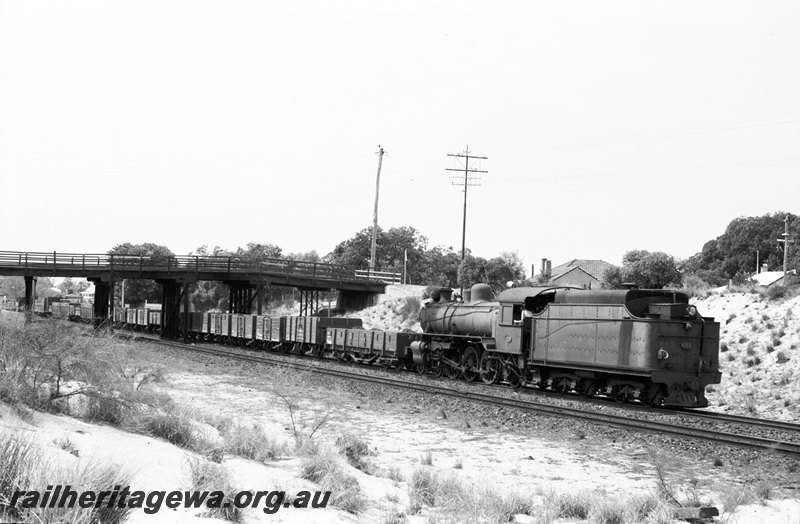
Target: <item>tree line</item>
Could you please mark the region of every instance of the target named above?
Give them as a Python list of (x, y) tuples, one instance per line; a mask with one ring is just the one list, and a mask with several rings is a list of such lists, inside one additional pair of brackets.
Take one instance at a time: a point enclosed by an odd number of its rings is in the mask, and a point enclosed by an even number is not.
[[(377, 228), (376, 270), (403, 273), (407, 283), (443, 287), (468, 287), (477, 282), (487, 282), (497, 291), (507, 286), (508, 281), (519, 283), (525, 278), (524, 266), (517, 253), (503, 253), (497, 257), (486, 259), (467, 252), (463, 264), (460, 255), (452, 247), (438, 246), (429, 247), (428, 238), (412, 227), (396, 227), (388, 229)], [(232, 256), (243, 260), (262, 261), (280, 259), (334, 264), (356, 269), (366, 269), (369, 265), (372, 228), (367, 227), (336, 245), (328, 255), (321, 256), (315, 251), (292, 253), (284, 252), (280, 246), (268, 243), (249, 243), (244, 247), (226, 249), (219, 246), (201, 246), (191, 252), (190, 256)], [(199, 281), (191, 288), (190, 301), (194, 309), (202, 311), (214, 309), (224, 310), (228, 309), (228, 287), (219, 281)], [(160, 284), (149, 280), (126, 280), (125, 285), (125, 303), (136, 305), (147, 302), (159, 302), (161, 298)], [(175, 256), (166, 246), (150, 243), (139, 244), (123, 243), (112, 248), (108, 253), (155, 257)], [(294, 298), (295, 291), (289, 288), (269, 287), (265, 293), (265, 301), (274, 303), (281, 300)], [(115, 294), (121, 300), (121, 287), (116, 285)]]
[[(766, 264), (770, 270), (781, 270), (783, 262), (783, 246), (777, 242), (784, 230), (784, 219), (788, 216), (790, 233), (800, 229), (800, 216), (784, 213), (774, 213), (756, 217), (739, 217), (730, 222), (722, 235), (705, 243), (701, 251), (686, 260), (677, 260), (667, 253), (632, 249), (624, 255), (622, 267), (612, 267), (602, 275), (603, 287), (618, 288), (629, 282), (641, 288), (681, 287), (687, 279), (714, 286), (745, 282), (756, 270), (756, 265)], [(464, 259), (450, 246), (429, 246), (428, 238), (413, 227), (394, 227), (387, 230), (379, 228), (377, 233), (376, 270), (404, 273), (408, 283), (440, 287), (468, 287), (475, 283), (486, 282), (497, 292), (510, 285), (535, 285), (541, 283), (540, 279), (525, 280), (524, 266), (517, 252), (506, 252), (489, 259), (476, 256), (468, 251)], [(362, 270), (369, 266), (372, 228), (368, 226), (340, 243), (327, 255), (321, 256), (315, 251), (286, 254), (281, 247), (268, 243), (252, 243), (231, 250), (220, 247), (200, 246), (188, 255), (202, 256), (233, 256), (247, 260), (283, 259), (336, 264)], [(228, 288), (220, 282), (202, 281), (193, 286), (190, 301), (197, 310), (227, 309)], [(156, 282), (147, 280), (126, 280), (125, 285), (125, 303), (139, 305), (145, 302), (161, 302), (161, 288)], [(152, 243), (135, 244), (123, 243), (111, 249), (108, 254), (140, 255), (159, 258), (175, 256), (168, 247)], [(55, 288), (51, 279), (40, 278), (37, 285), (37, 297), (72, 294), (82, 291), (89, 285), (79, 280), (65, 279)], [(22, 277), (0, 277), (0, 294), (12, 298), (24, 296), (24, 282)], [(270, 302), (290, 297), (294, 292), (287, 289), (270, 289), (265, 297)], [(794, 269), (800, 267), (800, 242), (790, 252), (788, 267)], [(121, 285), (115, 286), (115, 295), (121, 300)]]

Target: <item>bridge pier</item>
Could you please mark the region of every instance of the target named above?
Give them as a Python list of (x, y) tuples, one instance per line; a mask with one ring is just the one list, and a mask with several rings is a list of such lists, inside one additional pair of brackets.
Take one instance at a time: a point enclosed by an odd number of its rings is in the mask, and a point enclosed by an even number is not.
[[(161, 279), (156, 281), (162, 286), (161, 338), (177, 340), (183, 330), (184, 335), (188, 334), (189, 310), (189, 283), (176, 280), (171, 280)], [(181, 323), (181, 309), (182, 301), (184, 310), (183, 325)]]
[(310, 289), (298, 288), (300, 295), (300, 316), (309, 316), (319, 311), (319, 300), (320, 290), (316, 289)]
[(31, 321), (32, 317), (33, 307), (35, 299), (34, 291), (36, 286), (34, 285), (36, 277), (30, 276), (24, 276), (25, 290), (24, 311), (26, 323)]
[(264, 298), (264, 285), (260, 283), (255, 284), (251, 282), (232, 282), (228, 281), (224, 283), (229, 286), (229, 307), (228, 312), (232, 314), (252, 314), (254, 300), (256, 303), (256, 314), (260, 315), (263, 314)]
[(99, 278), (89, 279), (95, 286), (95, 294), (93, 308), (94, 323), (97, 327), (109, 319), (110, 303), (113, 296), (113, 281), (105, 281)]

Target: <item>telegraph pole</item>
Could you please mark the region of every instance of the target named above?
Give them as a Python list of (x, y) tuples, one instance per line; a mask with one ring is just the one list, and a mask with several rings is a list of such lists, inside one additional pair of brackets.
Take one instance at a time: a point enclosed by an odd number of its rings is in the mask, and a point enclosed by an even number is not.
[(461, 175), (453, 175), (451, 185), (463, 186), (464, 198), (463, 213), (462, 236), (462, 244), (461, 257), (462, 263), (465, 258), (465, 238), (467, 210), (467, 192), (469, 186), (480, 186), (480, 177), (469, 176), (474, 173), (487, 173), (488, 171), (468, 167), (470, 166), (470, 160), (485, 160), (489, 157), (480, 157), (471, 155), (468, 146), (467, 146), (463, 153), (457, 154), (447, 154), (447, 156), (464, 159), (464, 165), (463, 169), (448, 168), (445, 170), (452, 171), (463, 172), (463, 180)]
[(787, 214), (784, 221), (785, 223), (785, 230), (783, 234), (782, 233), (783, 239), (777, 239), (777, 241), (784, 244), (783, 271), (783, 285), (786, 286), (787, 282), (786, 278), (787, 272), (788, 253), (789, 253), (790, 244), (794, 242), (794, 240), (789, 238), (789, 228), (788, 223), (789, 219)]
[(373, 273), (375, 270), (376, 242), (377, 237), (378, 217), (379, 185), (380, 187), (380, 176), (382, 164), (382, 159), (384, 154), (384, 150), (379, 144), (379, 150), (377, 153), (379, 157), (378, 167), (376, 181), (376, 192), (375, 199), (373, 223), (371, 243), (369, 273)]

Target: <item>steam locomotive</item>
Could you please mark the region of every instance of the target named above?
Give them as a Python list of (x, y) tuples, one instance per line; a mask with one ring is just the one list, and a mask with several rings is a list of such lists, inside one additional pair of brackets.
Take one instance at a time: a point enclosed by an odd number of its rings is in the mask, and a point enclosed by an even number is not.
[(446, 292), (420, 312), (424, 337), (410, 346), (413, 361), (455, 379), (461, 374), (466, 380), (480, 379), (489, 385), (504, 380), (516, 387), (529, 385), (588, 396), (602, 393), (622, 402), (635, 399), (649, 405), (704, 407), (709, 405), (704, 393), (706, 385), (719, 383), (719, 323), (698, 313), (685, 294), (666, 290), (586, 290), (563, 287), (524, 287), (505, 290), (492, 302), (490, 286), (478, 284), (471, 289), (471, 299), (468, 303), (453, 302)]

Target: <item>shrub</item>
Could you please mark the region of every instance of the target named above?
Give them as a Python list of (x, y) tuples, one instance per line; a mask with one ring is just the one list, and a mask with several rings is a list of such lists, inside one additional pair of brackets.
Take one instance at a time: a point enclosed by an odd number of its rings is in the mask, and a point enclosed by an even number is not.
[(22, 487), (28, 491), (35, 490), (43, 492), (48, 485), (80, 485), (82, 490), (100, 492), (115, 486), (125, 486), (131, 483), (132, 477), (114, 464), (101, 465), (93, 462), (88, 462), (83, 465), (55, 465), (50, 461), (45, 459), (41, 444), (32, 439), (22, 438), (17, 434), (1, 432), (0, 440), (0, 514), (5, 512), (15, 520), (46, 523), (67, 522), (74, 524), (86, 524), (98, 522), (117, 524), (124, 522), (133, 509), (128, 507), (106, 506), (87, 508), (45, 508), (41, 507), (27, 508), (9, 508), (8, 503), (14, 491)]
[(164, 408), (150, 408), (139, 415), (137, 419), (135, 429), (155, 437), (161, 438), (175, 445), (212, 457), (217, 461), (221, 461), (221, 446), (209, 438), (196, 422), (194, 414), (188, 410), (171, 405)]
[(775, 301), (785, 298), (788, 294), (786, 286), (782, 285), (774, 285), (767, 288), (763, 294), (768, 300)]
[(704, 298), (710, 294), (709, 284), (696, 275), (687, 275), (683, 277), (683, 291), (690, 297)]
[(229, 453), (260, 462), (273, 461), (286, 450), (285, 444), (281, 444), (273, 437), (266, 434), (263, 429), (255, 424), (249, 426), (235, 423), (231, 425), (224, 425), (221, 433), (224, 440), (224, 451)]
[(341, 454), (344, 455), (349, 464), (356, 468), (369, 474), (372, 474), (371, 467), (364, 457), (371, 454), (367, 442), (352, 433), (344, 433), (337, 437), (336, 444)]
[(216, 518), (230, 522), (241, 522), (243, 516), (242, 511), (233, 504), (237, 490), (233, 487), (229, 473), (226, 468), (218, 464), (199, 458), (193, 458), (188, 460), (192, 485), (191, 489), (197, 491), (221, 491), (224, 495), (220, 507), (209, 507), (206, 502), (207, 511), (202, 514), (203, 517)]
[(720, 352), (727, 352), (729, 349), (728, 343), (724, 341), (720, 343)]
[(426, 453), (421, 456), (420, 461), (421, 465), (428, 466), (432, 466), (433, 464), (433, 457), (431, 452), (427, 451)]
[(783, 351), (779, 351), (775, 354), (776, 362), (779, 364), (783, 364), (789, 361), (790, 359)]
[(758, 366), (761, 362), (760, 358), (757, 356), (756, 356), (749, 358), (745, 359), (745, 363), (747, 367), (751, 367)]
[(351, 513), (360, 513), (366, 505), (366, 499), (362, 489), (356, 478), (344, 472), (338, 463), (336, 455), (318, 449), (318, 452), (304, 459), (301, 463), (300, 476), (315, 483), (319, 484), (322, 490), (331, 492), (331, 504)]
[(404, 298), (401, 306), (398, 312), (403, 318), (403, 320), (411, 319), (416, 320), (419, 316), (421, 309), (421, 300), (417, 297), (409, 296)]
[(556, 498), (557, 516), (561, 518), (588, 519), (589, 511), (593, 501), (593, 495), (585, 493), (566, 492), (561, 494)]

